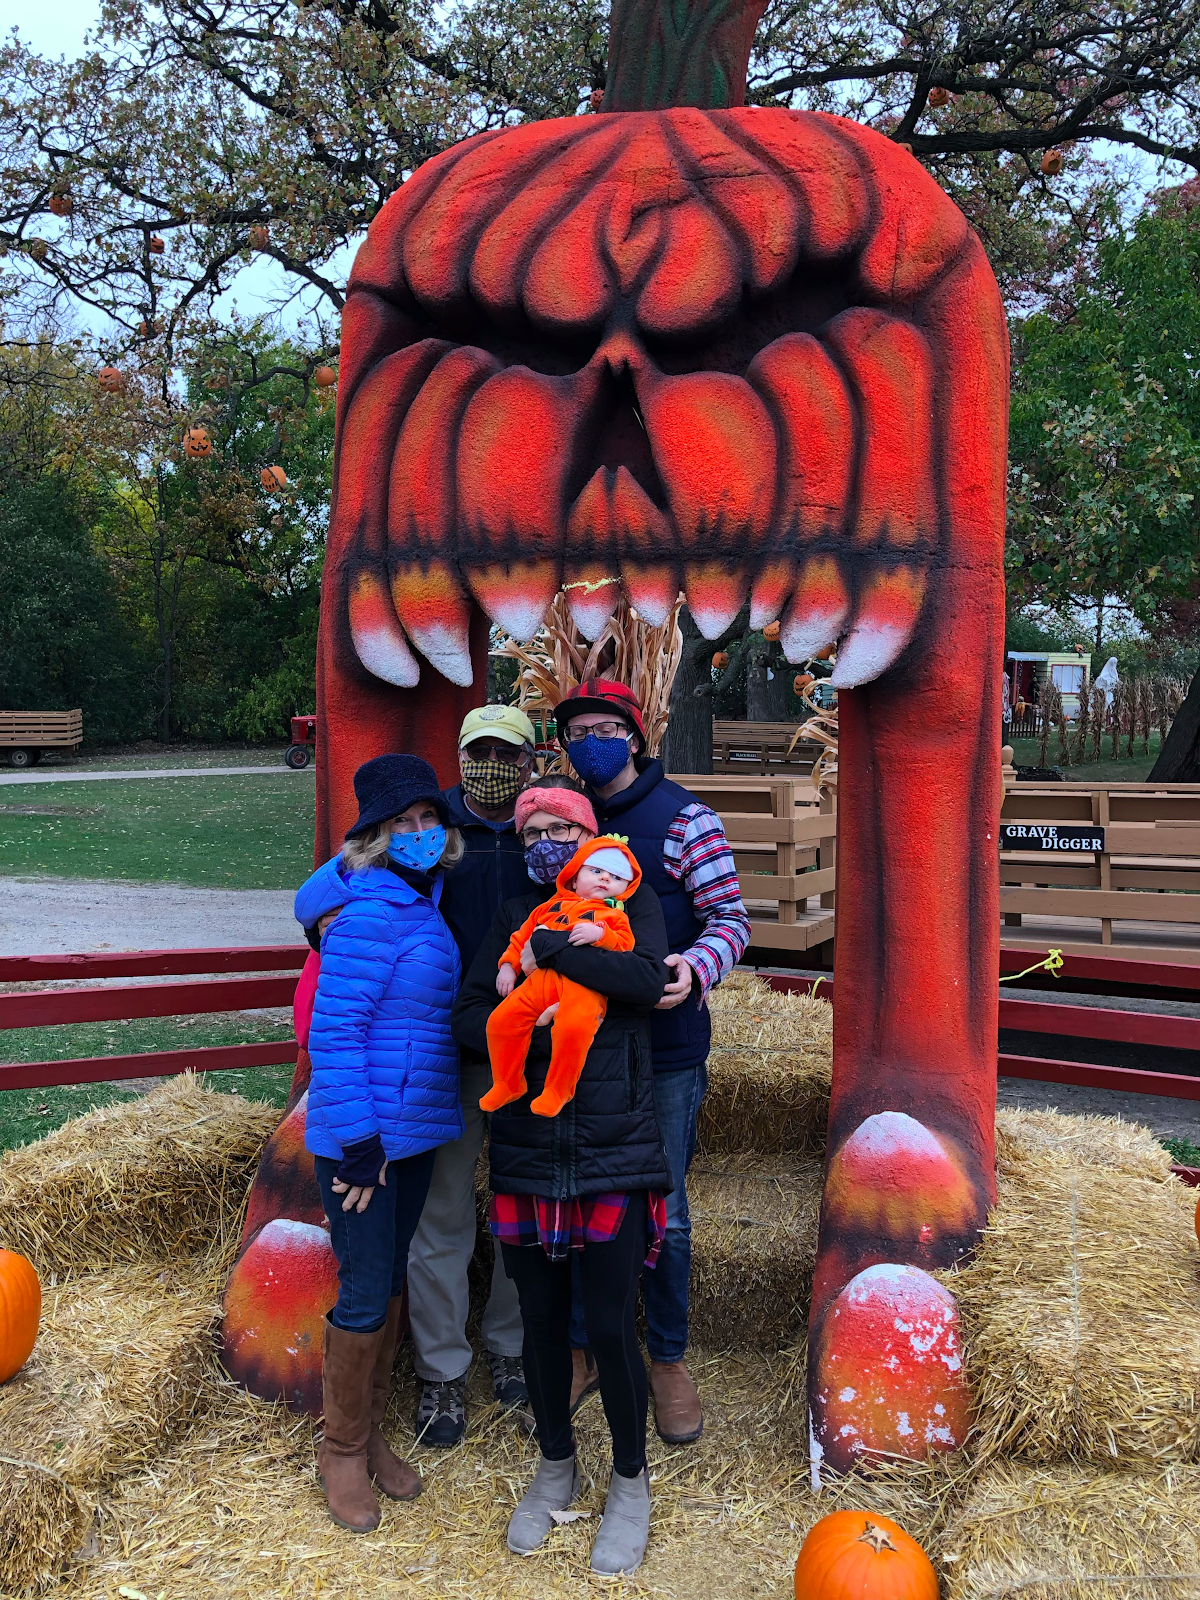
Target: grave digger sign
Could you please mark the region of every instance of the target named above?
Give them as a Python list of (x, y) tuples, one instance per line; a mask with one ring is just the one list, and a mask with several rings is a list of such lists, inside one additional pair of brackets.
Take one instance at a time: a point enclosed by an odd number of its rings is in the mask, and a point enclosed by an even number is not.
[(1002, 824), (999, 833), (1001, 851), (1048, 851), (1067, 854), (1102, 853), (1105, 848), (1105, 830), (1098, 826), (1068, 826), (1052, 824)]

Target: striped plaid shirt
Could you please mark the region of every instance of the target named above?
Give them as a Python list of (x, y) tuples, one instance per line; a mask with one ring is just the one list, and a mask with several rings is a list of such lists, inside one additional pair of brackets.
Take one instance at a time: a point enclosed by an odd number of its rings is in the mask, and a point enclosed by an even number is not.
[(696, 915), (706, 926), (694, 945), (682, 953), (697, 974), (702, 997), (724, 978), (740, 960), (750, 941), (750, 921), (741, 899), (734, 860), (720, 819), (710, 807), (695, 801), (681, 809), (668, 829), (664, 846), (664, 864), (669, 874), (681, 882), (692, 897)]

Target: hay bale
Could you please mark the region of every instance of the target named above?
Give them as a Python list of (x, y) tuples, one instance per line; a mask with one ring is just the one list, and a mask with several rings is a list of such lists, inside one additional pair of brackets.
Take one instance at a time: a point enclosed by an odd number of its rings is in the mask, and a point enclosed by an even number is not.
[(204, 1373), (212, 1365), (211, 1332), (218, 1314), (219, 1278), (185, 1261), (177, 1271), (141, 1266), (74, 1278), (45, 1295), (39, 1338), (29, 1363), (0, 1390), (0, 1586), (6, 1592), (47, 1581), (76, 1550), (92, 1514), (91, 1498), (106, 1482), (154, 1459), (172, 1433), (192, 1419), (205, 1391)]
[(960, 1510), (952, 1516), (940, 1542), (945, 1600), (1066, 1600), (1195, 1600), (1200, 1588), (1200, 1468), (1176, 1466), (1162, 1472), (1101, 1473), (1078, 1466), (1032, 1468), (1006, 1463), (995, 1465), (975, 1481)]
[(698, 1147), (701, 1154), (714, 1157), (729, 1154), (823, 1152), (825, 1141), (832, 1067), (832, 1006), (826, 1001), (801, 995), (775, 993), (765, 981), (750, 974), (735, 973), (710, 996), (714, 1042), (709, 1060), (709, 1087), (699, 1118)]
[(1032, 1161), (1035, 1165), (1043, 1154), (1056, 1152), (1069, 1157), (1076, 1166), (1103, 1168), (1158, 1182), (1171, 1181), (1171, 1157), (1150, 1129), (1117, 1117), (1066, 1114), (1051, 1110), (1010, 1109), (998, 1111), (996, 1119), (997, 1170), (1001, 1176), (1017, 1175)]
[(973, 1373), (980, 1447), (986, 1456), (1002, 1454), (1049, 1462), (1068, 1457), (1105, 1464), (1196, 1460), (1200, 1424), (1200, 1286), (1193, 1220), (1194, 1196), (1175, 1181), (1163, 1182), (1097, 1166), (1085, 1167), (1057, 1150), (1027, 1155), (1001, 1178), (998, 1202), (973, 1263), (945, 1279), (957, 1298), (964, 1329), (967, 1367)]
[(694, 1164), (687, 1182), (692, 1225), (691, 1339), (712, 1349), (775, 1350), (803, 1336), (811, 1292), (822, 1181), (822, 1163), (815, 1159), (726, 1160), (721, 1166), (710, 1160)]
[(130, 1102), (99, 1109), (66, 1123), (43, 1139), (11, 1151), (0, 1158), (0, 1244), (29, 1256), (45, 1280), (131, 1261), (170, 1262), (211, 1251), (228, 1256), (236, 1246), (239, 1219), (261, 1150), (280, 1117), (277, 1110), (236, 1096), (208, 1091), (191, 1074), (169, 1079), (151, 1093)]

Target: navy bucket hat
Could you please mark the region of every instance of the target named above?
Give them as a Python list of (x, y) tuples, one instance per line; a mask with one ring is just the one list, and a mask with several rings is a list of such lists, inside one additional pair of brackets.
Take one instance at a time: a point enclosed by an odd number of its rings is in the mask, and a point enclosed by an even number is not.
[(398, 753), (379, 756), (363, 764), (354, 774), (353, 784), (359, 807), (359, 816), (345, 836), (348, 840), (364, 833), (377, 824), (400, 814), (417, 801), (426, 800), (435, 806), (443, 826), (449, 824), (449, 815), (433, 767), (420, 757)]

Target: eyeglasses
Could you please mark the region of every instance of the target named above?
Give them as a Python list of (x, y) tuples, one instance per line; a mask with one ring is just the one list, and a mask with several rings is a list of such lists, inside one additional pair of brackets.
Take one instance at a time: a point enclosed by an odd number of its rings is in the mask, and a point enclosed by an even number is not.
[(573, 723), (566, 728), (565, 737), (569, 745), (581, 742), (590, 735), (603, 739), (623, 738), (627, 741), (633, 737), (633, 732), (622, 722), (602, 722), (588, 725)]
[(556, 842), (564, 842), (575, 839), (581, 831), (579, 825), (566, 822), (556, 822), (544, 828), (525, 828), (522, 832), (522, 839), (525, 846), (529, 847), (546, 839)]
[(471, 760), (484, 761), (491, 759), (497, 760), (505, 764), (520, 765), (528, 759), (528, 751), (524, 745), (514, 745), (508, 742), (496, 744), (481, 740), (476, 740), (463, 747), (461, 753)]

